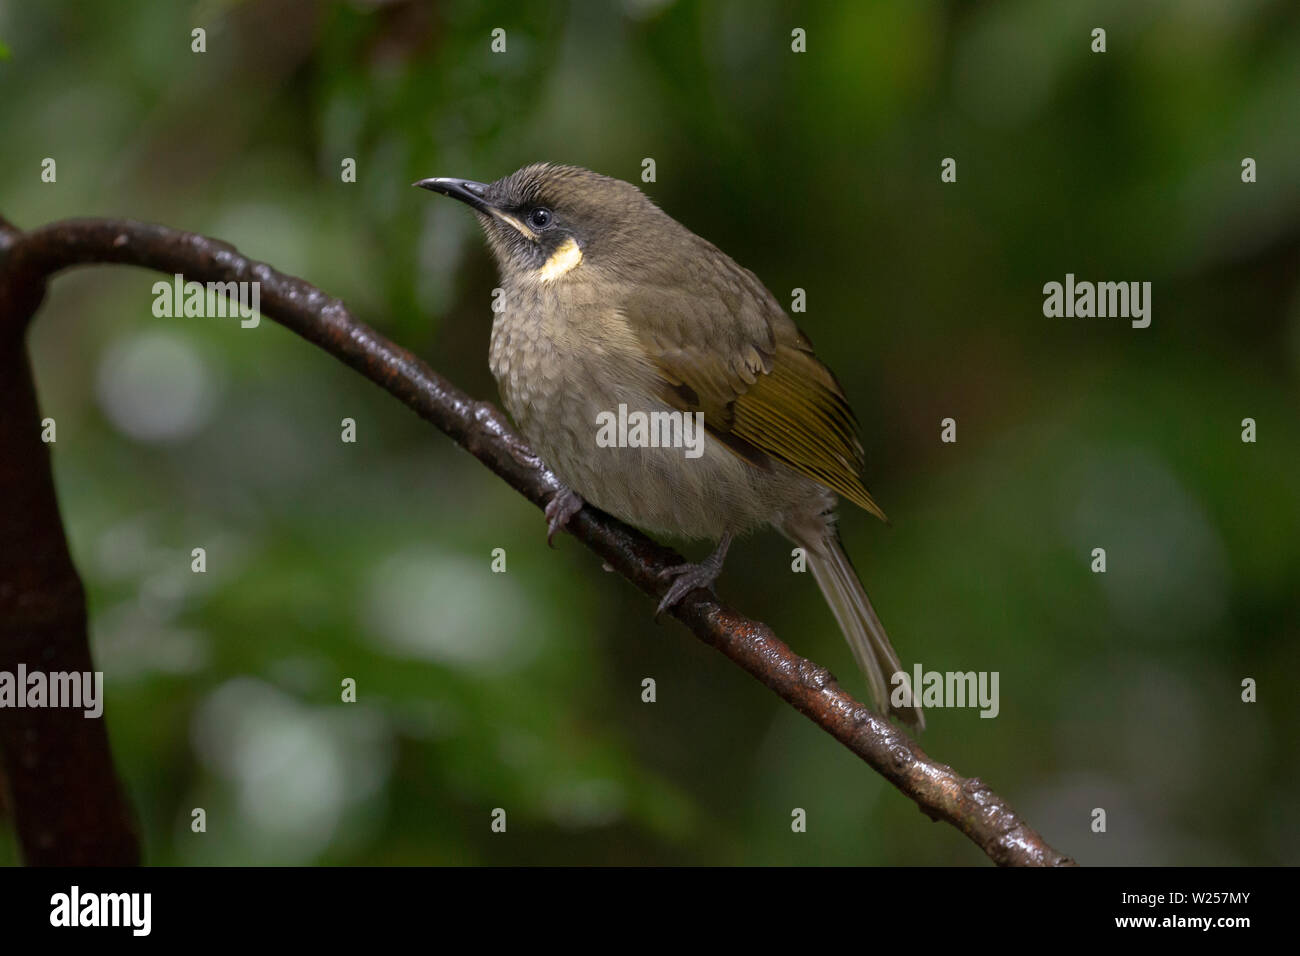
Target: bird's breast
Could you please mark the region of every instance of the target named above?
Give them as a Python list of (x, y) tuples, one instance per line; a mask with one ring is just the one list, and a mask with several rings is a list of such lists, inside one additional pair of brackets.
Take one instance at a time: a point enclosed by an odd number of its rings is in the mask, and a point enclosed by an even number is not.
[(504, 288), (502, 311), (494, 319), (490, 349), (490, 366), (508, 410), (528, 434), (539, 416), (547, 425), (556, 424), (554, 416), (589, 419), (617, 393), (650, 388), (654, 375), (641, 346), (619, 310), (616, 298), (601, 297), (596, 290), (567, 283), (530, 282)]

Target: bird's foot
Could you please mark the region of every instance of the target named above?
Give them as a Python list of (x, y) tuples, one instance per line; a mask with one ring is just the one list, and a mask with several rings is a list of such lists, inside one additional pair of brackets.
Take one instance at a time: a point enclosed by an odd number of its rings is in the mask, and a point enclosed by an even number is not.
[(710, 556), (698, 564), (690, 563), (669, 567), (658, 573), (658, 578), (666, 580), (671, 579), (672, 583), (659, 604), (655, 613), (656, 619), (666, 610), (674, 606), (688, 593), (696, 588), (710, 589), (720, 574), (733, 536), (728, 532), (722, 538), (718, 546)]
[(584, 505), (584, 500), (576, 493), (564, 486), (560, 491), (555, 494), (547, 504), (544, 510), (548, 523), (547, 544), (554, 549), (553, 539), (555, 535), (566, 527), (568, 522)]

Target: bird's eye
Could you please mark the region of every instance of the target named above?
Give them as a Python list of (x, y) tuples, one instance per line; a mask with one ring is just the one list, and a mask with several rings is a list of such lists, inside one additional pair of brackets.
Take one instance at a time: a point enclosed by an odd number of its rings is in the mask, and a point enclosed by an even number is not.
[(546, 229), (553, 221), (553, 215), (551, 211), (544, 207), (536, 207), (530, 211), (527, 218), (529, 225), (538, 230)]

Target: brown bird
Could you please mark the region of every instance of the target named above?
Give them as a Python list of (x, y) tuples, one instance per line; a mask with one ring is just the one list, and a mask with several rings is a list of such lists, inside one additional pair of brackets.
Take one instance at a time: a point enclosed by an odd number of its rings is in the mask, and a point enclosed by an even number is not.
[[(867, 679), (877, 708), (922, 729), (925, 719), (910, 698), (910, 684), (837, 534), (833, 519), (838, 495), (885, 519), (863, 484), (864, 456), (853, 413), (835, 376), (815, 355), (811, 343), (754, 274), (667, 215), (634, 186), (578, 167), (537, 163), (490, 184), (451, 178), (425, 179), (415, 184), (462, 201), (475, 210), (501, 271), (504, 300), (491, 329), (490, 364), (506, 407), (534, 448), (567, 488), (546, 507), (550, 540), (585, 502), (649, 532), (719, 542), (705, 561), (671, 568), (660, 613), (695, 588), (711, 588), (735, 536), (769, 523), (805, 551), (809, 566)], [(679, 430), (659, 429), (666, 436), (689, 437), (690, 422), (703, 422), (703, 444), (694, 449), (637, 440), (630, 428), (620, 448), (598, 439), (600, 428), (621, 413), (630, 421), (639, 413), (662, 427), (676, 413)], [(891, 705), (889, 679), (895, 676), (909, 692)]]

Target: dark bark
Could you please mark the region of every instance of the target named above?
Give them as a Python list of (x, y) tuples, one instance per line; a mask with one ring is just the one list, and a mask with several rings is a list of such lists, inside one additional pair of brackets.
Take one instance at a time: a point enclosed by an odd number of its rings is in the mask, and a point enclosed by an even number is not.
[[(94, 671), (88, 642), (85, 595), (70, 556), (55, 496), (48, 445), (41, 440), (41, 422), (24, 341), (28, 322), (43, 296), (44, 280), (38, 273), (12, 271), (9, 251), (13, 236), (0, 234), (0, 671), (74, 672)], [(59, 707), (17, 708), (0, 708), (0, 753), (7, 790), (5, 802), (13, 815), (25, 862), (36, 865), (125, 865), (139, 862), (138, 839), (130, 810), (115, 772), (103, 719), (85, 718), (83, 710)]]

